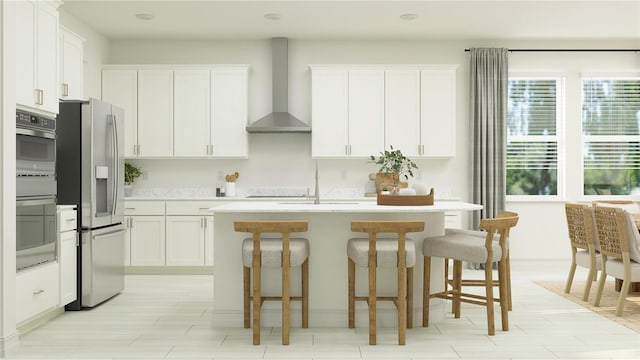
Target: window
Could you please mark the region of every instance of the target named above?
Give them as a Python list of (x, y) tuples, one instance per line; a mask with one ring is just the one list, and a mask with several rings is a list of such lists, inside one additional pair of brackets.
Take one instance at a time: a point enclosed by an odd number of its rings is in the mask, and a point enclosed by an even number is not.
[(582, 82), (582, 116), (583, 182), (584, 195), (628, 195), (640, 193), (640, 128), (640, 78), (585, 78)]
[(508, 93), (507, 128), (507, 150), (506, 195), (547, 196), (558, 196), (560, 160), (559, 152), (560, 144), (559, 124), (562, 115), (561, 106), (562, 83), (561, 79), (542, 78), (518, 78), (510, 77)]

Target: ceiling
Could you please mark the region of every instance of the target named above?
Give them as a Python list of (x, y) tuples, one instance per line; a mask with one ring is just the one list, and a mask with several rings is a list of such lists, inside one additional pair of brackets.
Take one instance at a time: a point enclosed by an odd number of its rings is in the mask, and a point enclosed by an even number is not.
[[(287, 37), (297, 39), (456, 39), (461, 40), (508, 39), (637, 40), (640, 44), (640, 0), (569, 1), (547, 0), (530, 1), (512, 0), (490, 1), (473, 0), (421, 1), (309, 1), (305, 0), (285, 1), (226, 1), (210, 0), (188, 1), (146, 0), (142, 1), (120, 0), (97, 1), (77, 0), (65, 0), (61, 8), (110, 39), (265, 39), (275, 37)], [(154, 14), (155, 18), (149, 21), (136, 19), (135, 15), (140, 13)], [(409, 21), (400, 19), (401, 14), (417, 14), (417, 19)], [(264, 14), (280, 14), (280, 20), (266, 20)]]

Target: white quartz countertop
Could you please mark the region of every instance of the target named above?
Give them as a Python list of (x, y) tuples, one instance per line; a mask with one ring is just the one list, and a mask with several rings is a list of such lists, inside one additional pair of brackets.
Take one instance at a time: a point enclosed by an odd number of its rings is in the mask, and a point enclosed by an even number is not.
[(283, 200), (279, 201), (247, 202), (235, 202), (208, 209), (214, 213), (255, 213), (266, 212), (270, 213), (279, 212), (314, 213), (377, 213), (394, 212), (417, 213), (423, 212), (464, 211), (480, 210), (483, 206), (474, 204), (461, 202), (436, 201), (434, 205), (424, 206), (383, 206), (371, 201), (366, 202), (362, 201), (357, 201), (349, 202), (345, 201), (335, 202), (324, 201), (317, 205), (312, 202), (305, 203)]

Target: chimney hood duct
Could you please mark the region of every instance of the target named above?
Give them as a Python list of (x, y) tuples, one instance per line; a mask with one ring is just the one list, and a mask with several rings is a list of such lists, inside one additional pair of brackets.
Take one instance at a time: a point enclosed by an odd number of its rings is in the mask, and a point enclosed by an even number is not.
[(267, 115), (246, 127), (247, 132), (252, 133), (311, 133), (311, 127), (305, 123), (288, 113), (288, 38), (271, 38), (272, 56), (272, 113)]

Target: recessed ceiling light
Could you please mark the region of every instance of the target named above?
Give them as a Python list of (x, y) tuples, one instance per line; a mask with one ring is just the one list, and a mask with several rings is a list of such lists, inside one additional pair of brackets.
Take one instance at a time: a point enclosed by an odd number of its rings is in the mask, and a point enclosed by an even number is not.
[(265, 14), (264, 17), (265, 19), (275, 21), (280, 20), (281, 16), (280, 14), (275, 13), (271, 13), (269, 14)]
[(144, 20), (152, 20), (156, 17), (152, 14), (146, 13), (137, 13), (139, 14), (135, 14), (135, 16), (137, 19)]
[(412, 21), (410, 20), (415, 20), (418, 16), (417, 14), (413, 13), (406, 13), (408, 14), (404, 14), (400, 15), (400, 18), (403, 20)]

